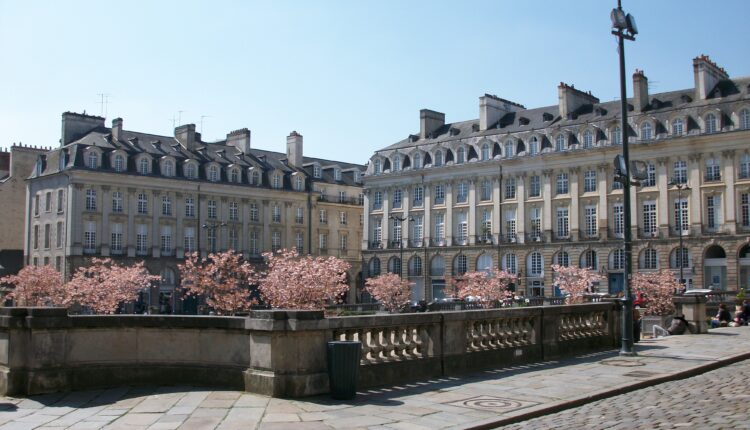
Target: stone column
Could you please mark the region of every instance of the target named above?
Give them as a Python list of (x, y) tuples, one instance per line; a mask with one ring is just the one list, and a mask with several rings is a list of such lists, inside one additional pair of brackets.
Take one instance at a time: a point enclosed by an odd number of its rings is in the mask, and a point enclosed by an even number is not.
[(602, 163), (597, 166), (598, 168), (597, 178), (598, 204), (599, 208), (597, 212), (599, 237), (602, 241), (607, 240), (608, 216), (607, 186), (608, 164)]
[(179, 259), (184, 258), (184, 214), (185, 216), (184, 194), (180, 192), (176, 192), (173, 204), (173, 213), (176, 219), (175, 228), (173, 236), (173, 243), (175, 250), (175, 256)]
[[(447, 246), (453, 246), (453, 233), (454, 229), (453, 218), (453, 196), (452, 183), (447, 183), (445, 186), (445, 205), (446, 209), (445, 224), (445, 237)], [(446, 271), (448, 271), (448, 263), (446, 263)]]
[(382, 205), (383, 215), (381, 227), (382, 227), (382, 235), (383, 249), (390, 248), (390, 244), (391, 236), (390, 232), (391, 228), (391, 222), (393, 222), (389, 217), (391, 214), (390, 209), (390, 199), (392, 192), (391, 188), (386, 188), (388, 189), (383, 190), (383, 196)]
[[(689, 173), (689, 185), (691, 188), (689, 200), (689, 213), (690, 235), (700, 235), (702, 230), (701, 222), (702, 217), (701, 180), (702, 167), (701, 162), (702, 154), (690, 154), (688, 167)], [(694, 259), (694, 261), (700, 261), (700, 259)]]
[(736, 234), (736, 214), (735, 209), (736, 205), (735, 200), (736, 196), (735, 191), (735, 150), (726, 150), (722, 151), (724, 172), (723, 173), (723, 179), (726, 187), (723, 199), (724, 207), (723, 232), (731, 234)]
[(111, 210), (110, 187), (109, 185), (101, 186), (102, 193), (102, 199), (101, 206), (102, 210), (101, 237), (100, 241), (101, 245), (101, 255), (105, 257), (110, 255), (110, 245), (111, 238), (109, 222), (109, 215)]
[(571, 240), (575, 242), (579, 240), (580, 234), (580, 218), (579, 214), (580, 210), (579, 201), (579, 179), (580, 167), (574, 167), (570, 169), (569, 174), (570, 187), (569, 192), (571, 197), (570, 210), (570, 215), (569, 219)]
[(493, 179), (493, 187), (492, 192), (493, 206), (492, 229), (491, 233), (496, 240), (495, 244), (499, 244), (499, 236), (502, 230), (501, 229), (502, 216), (501, 211), (501, 178), (499, 174), (498, 176)]
[[(370, 233), (370, 222), (371, 210), (369, 194), (370, 196), (370, 190), (363, 190), (363, 210), (364, 212), (362, 230), (362, 238), (361, 249), (366, 251), (369, 247)], [(317, 214), (313, 215), (317, 217)], [(309, 222), (313, 222), (310, 219)]]
[(410, 214), (409, 212), (410, 208), (410, 189), (408, 186), (403, 188), (402, 195), (402, 207), (403, 209), (402, 216), (404, 220), (402, 224), (402, 241), (404, 241), (404, 248), (409, 247), (410, 229), (412, 224), (409, 220)]
[(151, 235), (152, 247), (152, 256), (156, 258), (160, 257), (160, 238), (159, 215), (161, 211), (161, 200), (160, 196), (161, 192), (160, 190), (152, 190), (152, 203), (151, 207), (152, 217)]
[(260, 251), (263, 252), (271, 250), (271, 235), (270, 226), (272, 217), (271, 216), (271, 203), (267, 200), (262, 200), (262, 204), (260, 209), (263, 225), (263, 233), (260, 241), (261, 245), (262, 243)]
[(248, 259), (249, 255), (249, 232), (250, 232), (248, 223), (249, 217), (249, 200), (246, 198), (242, 198), (240, 202), (239, 215), (241, 217), (242, 227), (240, 234), (241, 234), (240, 245), (242, 249), (243, 256)]
[(551, 199), (552, 195), (551, 188), (551, 177), (553, 172), (552, 169), (546, 169), (542, 171), (542, 196), (543, 194), (542, 227), (543, 231), (546, 238), (547, 242), (551, 242), (552, 238), (552, 222), (553, 216)]
[[(423, 184), (424, 211), (423, 228), (423, 237), (425, 246), (429, 246), (429, 242), (432, 236), (431, 225), (431, 209), (432, 203), (431, 192), (431, 188), (429, 184)], [(427, 262), (425, 261), (423, 268), (423, 273), (426, 273), (428, 266), (426, 266)]]
[(525, 189), (525, 184), (526, 174), (522, 173), (517, 176), (516, 182), (517, 188), (516, 197), (517, 203), (517, 237), (518, 243), (525, 243), (525, 234), (526, 230), (525, 225), (526, 218), (525, 213), (525, 202), (526, 198)]
[(475, 245), (476, 241), (476, 236), (477, 232), (476, 225), (476, 185), (477, 179), (472, 177), (469, 182), (469, 190), (468, 201), (469, 205), (468, 216), (468, 235), (469, 245)]
[[(288, 248), (292, 248), (294, 245), (294, 235), (292, 231), (292, 226), (295, 222), (294, 220), (296, 216), (295, 209), (290, 202), (284, 202), (282, 208), (284, 215), (282, 219), (284, 223), (285, 231), (283, 240), (282, 247)], [(328, 245), (330, 249), (330, 244), (328, 244)]]
[(136, 253), (136, 247), (135, 214), (137, 208), (136, 195), (137, 189), (130, 187), (127, 189), (126, 202), (126, 210), (128, 215), (128, 219), (126, 235), (127, 239), (127, 256), (131, 258), (135, 257)]
[(668, 185), (669, 179), (667, 169), (668, 158), (664, 157), (657, 158), (657, 188), (659, 191), (657, 205), (657, 220), (659, 231), (659, 236), (663, 238), (669, 237), (669, 224), (671, 209), (669, 205), (669, 200)]

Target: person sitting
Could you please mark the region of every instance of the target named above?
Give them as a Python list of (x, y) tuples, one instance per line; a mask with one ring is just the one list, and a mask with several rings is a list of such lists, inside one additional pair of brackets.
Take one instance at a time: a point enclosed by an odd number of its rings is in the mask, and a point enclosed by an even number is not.
[(750, 324), (750, 302), (746, 299), (744, 300), (743, 301), (742, 306), (743, 318), (745, 322), (745, 324)]
[(733, 320), (729, 324), (729, 326), (734, 327), (738, 327), (743, 326), (746, 324), (746, 320), (744, 318), (744, 314), (742, 310), (737, 310), (735, 313)]
[(666, 331), (671, 335), (683, 335), (689, 328), (688, 322), (686, 320), (683, 315), (678, 315), (673, 318), (670, 326)]
[(711, 319), (711, 324), (712, 328), (723, 327), (727, 327), (729, 323), (732, 319), (731, 315), (727, 309), (725, 304), (721, 303), (718, 310), (716, 316)]

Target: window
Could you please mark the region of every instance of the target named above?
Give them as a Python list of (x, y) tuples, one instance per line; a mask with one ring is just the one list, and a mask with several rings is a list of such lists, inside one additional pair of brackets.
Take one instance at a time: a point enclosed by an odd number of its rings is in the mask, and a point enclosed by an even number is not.
[(442, 166), (443, 162), (443, 155), (442, 151), (439, 150), (435, 152), (434, 160), (434, 164), (437, 168), (437, 166)]
[(672, 121), (671, 126), (671, 130), (672, 136), (679, 136), (683, 135), (684, 131), (684, 123), (682, 119), (678, 118), (677, 118), (673, 120)]
[(615, 145), (621, 145), (622, 143), (622, 132), (621, 128), (618, 126), (613, 129), (612, 134), (612, 144)]
[(677, 232), (682, 231), (684, 235), (687, 232), (689, 225), (688, 202), (686, 198), (680, 199), (675, 199), (674, 204), (674, 214), (675, 228)]
[(643, 231), (645, 235), (653, 235), (657, 232), (656, 211), (656, 201), (644, 201), (643, 204)]
[(342, 180), (342, 176), (341, 171), (340, 169), (334, 169), (334, 180), (336, 181), (340, 181)]
[(688, 248), (682, 247), (684, 248), (675, 248), (671, 259), (671, 264), (672, 268), (686, 268), (690, 267), (690, 254)]
[(392, 224), (392, 240), (395, 242), (400, 242), (402, 239), (402, 221), (399, 219), (394, 218), (393, 220), (392, 218), (393, 223)]
[(514, 178), (508, 178), (505, 183), (505, 199), (515, 199), (516, 197), (516, 179)]
[[(313, 177), (316, 178), (321, 178), (322, 176), (322, 172), (321, 167), (317, 165), (313, 165)], [(379, 165), (379, 160), (377, 160), (378, 162)]]
[(555, 150), (559, 152), (560, 151), (564, 151), (566, 148), (566, 139), (565, 134), (562, 133), (558, 134), (555, 140)]
[(490, 156), (490, 147), (488, 143), (484, 143), (481, 147), (481, 160), (484, 161), (489, 160)]
[(61, 272), (62, 268), (62, 257), (60, 256), (56, 256), (55, 259), (55, 269), (59, 272)]
[(327, 234), (319, 234), (319, 249), (322, 250), (326, 250), (327, 248)]
[(138, 214), (147, 214), (148, 212), (148, 198), (146, 194), (144, 193), (139, 193), (137, 197), (137, 210)]
[(170, 177), (174, 176), (174, 163), (170, 160), (165, 160), (163, 164), (163, 172), (162, 172), (164, 176)]
[(123, 196), (122, 192), (118, 191), (114, 191), (112, 194), (112, 212), (115, 213), (122, 213), (123, 211)]
[(186, 254), (191, 253), (196, 251), (195, 231), (194, 227), (184, 227), (184, 251)]
[(553, 259), (553, 264), (555, 264), (559, 265), (563, 267), (569, 267), (570, 263), (570, 261), (569, 254), (565, 251), (558, 251), (560, 252), (556, 253)]
[(750, 179), (750, 154), (746, 153), (740, 157), (739, 171), (738, 175), (739, 179)]
[(673, 181), (678, 184), (687, 184), (687, 162), (682, 160), (674, 162), (673, 167)]
[(148, 229), (147, 225), (141, 224), (136, 226), (136, 255), (146, 255), (148, 251)]
[(586, 206), (584, 211), (585, 215), (585, 234), (589, 237), (597, 237), (598, 231), (597, 206)]
[(568, 194), (569, 190), (569, 183), (568, 174), (563, 172), (558, 174), (556, 180), (556, 194), (560, 195), (561, 194)]
[(612, 251), (612, 261), (610, 262), (610, 266), (612, 270), (623, 270), (625, 265), (625, 259), (624, 250), (619, 248)]
[(382, 242), (382, 219), (380, 218), (375, 218), (373, 221), (373, 242), (378, 243)]
[(146, 157), (142, 157), (139, 162), (139, 168), (138, 170), (141, 175), (145, 175), (149, 174), (149, 165), (150, 163), (148, 158)]
[(643, 258), (642, 267), (645, 269), (653, 270), (657, 269), (658, 261), (658, 255), (656, 250), (652, 248), (648, 248), (643, 251)]
[(466, 212), (459, 212), (457, 215), (456, 237), (459, 244), (468, 244), (468, 217)]
[(339, 191), (339, 203), (346, 203), (347, 199), (347, 196), (345, 191)]
[(713, 158), (706, 159), (706, 168), (705, 181), (720, 181), (721, 179), (720, 164), (718, 160)]
[(323, 209), (322, 208), (319, 212), (319, 222), (322, 224), (327, 224), (327, 210)]
[(454, 275), (459, 276), (465, 274), (468, 270), (468, 261), (467, 256), (463, 254), (459, 254), (454, 261)]
[(401, 189), (397, 189), (393, 191), (393, 193), (392, 204), (393, 208), (401, 208), (402, 206), (402, 191)]
[(489, 180), (485, 180), (481, 182), (480, 187), (480, 200), (483, 201), (490, 201), (492, 198), (492, 186), (490, 181)]
[(584, 149), (588, 149), (593, 147), (594, 137), (592, 130), (588, 129), (584, 132), (583, 137), (583, 147)]
[(44, 229), (44, 249), (49, 249), (51, 245), (51, 225), (49, 224), (45, 224)]
[(503, 263), (503, 270), (513, 274), (517, 274), (517, 256), (513, 253), (509, 253), (504, 256)]
[(461, 164), (465, 162), (466, 160), (466, 152), (465, 147), (461, 146), (457, 149), (457, 153), (456, 162), (457, 164)]
[(424, 190), (422, 186), (415, 186), (413, 190), (413, 198), (412, 205), (415, 207), (421, 207), (423, 204), (423, 198)]
[(529, 276), (534, 277), (539, 277), (543, 276), (543, 259), (541, 253), (537, 252), (533, 252), (529, 257)]
[(256, 170), (253, 170), (250, 177), (250, 181), (251, 185), (260, 185), (262, 184), (260, 172)]
[(86, 223), (84, 234), (84, 253), (94, 253), (96, 250), (96, 222), (90, 221)]
[(296, 232), (295, 237), (295, 248), (298, 254), (303, 254), (304, 250), (304, 236), (302, 232)]
[(251, 230), (249, 233), (249, 251), (250, 255), (252, 255), (256, 256), (260, 253), (259, 251), (259, 247), (258, 232), (255, 230)]
[(87, 162), (87, 167), (91, 169), (97, 169), (98, 167), (98, 155), (95, 151), (91, 151), (88, 153)]
[(445, 238), (445, 217), (443, 213), (435, 214), (434, 220), (435, 228), (435, 233), (434, 235), (436, 240), (441, 241)]
[(208, 200), (207, 203), (207, 217), (210, 219), (216, 219), (217, 217), (217, 204), (215, 200)]
[(339, 223), (342, 225), (347, 225), (348, 220), (347, 219), (347, 212), (343, 211), (340, 211), (339, 214)]
[(229, 248), (231, 250), (238, 250), (239, 248), (239, 236), (237, 228), (232, 227), (234, 228), (229, 228), (228, 232)]
[(641, 124), (640, 130), (641, 140), (651, 140), (652, 138), (652, 126), (650, 122), (645, 122)]
[(172, 231), (171, 226), (161, 226), (161, 234), (160, 238), (161, 248), (160, 250), (163, 255), (171, 255), (173, 250), (172, 245)]
[(652, 187), (656, 186), (656, 169), (654, 164), (648, 162), (647, 167), (647, 177), (645, 181), (643, 182), (643, 186), (648, 187)]
[(185, 176), (189, 179), (196, 179), (196, 166), (192, 163), (187, 163), (185, 166)]
[(516, 209), (512, 209), (505, 212), (505, 234), (509, 241), (515, 242), (516, 238)]
[(376, 175), (381, 173), (382, 171), (382, 163), (380, 159), (375, 159), (373, 163), (374, 165), (373, 170)]
[(740, 196), (740, 220), (742, 227), (750, 227), (750, 193), (742, 193)]
[(33, 243), (34, 243), (33, 247), (34, 249), (38, 249), (39, 247), (39, 225), (34, 225), (34, 238)]
[(34, 214), (35, 216), (39, 216), (40, 210), (40, 197), (37, 193), (34, 198)]
[(296, 177), (295, 175), (295, 190), (298, 191), (304, 191), (304, 183), (303, 179), (301, 175), (297, 175)]
[(569, 237), (569, 209), (566, 207), (557, 207), (557, 238), (565, 239)]
[(411, 223), (412, 227), (412, 240), (420, 244), (423, 239), (423, 215), (414, 215), (413, 218), (413, 222)]
[(272, 222), (276, 222), (277, 223), (281, 222), (281, 212), (280, 207), (278, 204), (274, 204), (272, 208)]
[(439, 184), (435, 186), (434, 200), (434, 204), (439, 205), (444, 204), (445, 202), (445, 189), (444, 185), (440, 184)]
[(720, 212), (719, 196), (714, 195), (706, 196), (706, 204), (707, 226), (710, 229), (714, 229), (718, 228), (719, 222), (719, 210)]
[(514, 156), (514, 141), (512, 140), (507, 140), (504, 145), (505, 154), (505, 158), (510, 158)]
[(596, 271), (598, 264), (598, 260), (596, 251), (589, 249), (584, 252), (581, 257), (580, 266), (582, 268), (589, 268)]
[(207, 179), (210, 181), (214, 182), (218, 182), (219, 180), (219, 168), (215, 165), (211, 165), (208, 169)]
[(208, 248), (209, 252), (217, 252), (217, 237), (216, 233), (217, 229), (215, 227), (211, 228), (211, 227), (206, 229), (207, 235), (207, 240)]
[(273, 231), (272, 234), (272, 252), (276, 252), (280, 250), (281, 248), (281, 232), (277, 231)]
[[(239, 219), (239, 205), (236, 201), (233, 201), (229, 202), (229, 220), (232, 221), (238, 221)], [(232, 248), (235, 249), (237, 248)]]
[(740, 126), (741, 129), (745, 130), (750, 129), (750, 109), (742, 109), (739, 114)]
[(541, 197), (541, 180), (540, 176), (530, 176), (529, 185), (529, 197)]
[(481, 229), (481, 234), (480, 239), (486, 242), (490, 242), (492, 238), (492, 212), (489, 210), (484, 210), (482, 214)]
[(63, 244), (64, 231), (63, 222), (59, 221), (57, 222), (56, 235), (56, 247), (58, 248), (62, 248)]
[(468, 183), (464, 182), (457, 183), (456, 203), (466, 203), (468, 200)]
[(401, 159), (400, 155), (395, 155), (393, 158), (392, 164), (394, 173), (396, 171), (402, 170), (401, 169)]
[(533, 241), (541, 241), (541, 231), (542, 227), (541, 222), (541, 209), (537, 207), (533, 207), (530, 211), (530, 236)]
[(172, 214), (172, 201), (170, 197), (166, 195), (162, 197), (162, 215), (165, 216), (171, 216)]
[(63, 198), (64, 198), (64, 191), (62, 190), (58, 190), (57, 193), (57, 212), (60, 213), (64, 212), (64, 208), (65, 206)]
[(421, 257), (417, 256), (413, 256), (409, 263), (409, 269), (408, 276), (415, 277), (422, 276), (423, 272), (423, 266)]
[(193, 197), (186, 197), (185, 200), (185, 217), (194, 217), (195, 215), (195, 202)]
[[(85, 206), (87, 211), (96, 211), (97, 207), (96, 196), (96, 190), (90, 188), (86, 190), (86, 195)], [(38, 206), (38, 201), (37, 202), (37, 208)], [(37, 198), (38, 199), (38, 195)]]
[(530, 139), (529, 146), (529, 151), (530, 155), (537, 155), (540, 151), (540, 146), (539, 139), (535, 136)]
[(252, 222), (258, 222), (259, 220), (259, 211), (258, 207), (256, 203), (251, 203), (250, 205), (250, 209), (249, 214), (251, 223)]
[(373, 193), (373, 201), (372, 208), (373, 210), (377, 210), (382, 209), (382, 193), (381, 191), (377, 191)]
[(301, 207), (297, 207), (295, 213), (295, 223), (300, 224), (302, 224), (304, 221), (304, 215), (303, 208)]
[(118, 154), (114, 156), (114, 170), (117, 172), (121, 172), (125, 171), (125, 161), (124, 156)]
[(45, 196), (45, 212), (51, 212), (51, 200), (52, 196), (51, 192), (47, 192)]
[(584, 192), (596, 192), (596, 186), (597, 178), (596, 171), (592, 170), (589, 170), (584, 173)]
[(230, 178), (230, 182), (234, 183), (238, 183), (240, 182), (239, 177), (239, 171), (236, 169), (231, 169)]
[(111, 236), (110, 251), (113, 253), (120, 254), (123, 250), (123, 224), (116, 223), (111, 225)]
[(357, 183), (361, 183), (361, 173), (359, 170), (355, 170), (354, 173), (354, 182)]
[(615, 237), (620, 238), (624, 236), (624, 208), (623, 203), (613, 203), (613, 227)]
[(416, 169), (420, 169), (422, 166), (422, 161), (421, 154), (419, 153), (417, 153), (413, 155), (413, 168)]
[(717, 119), (715, 114), (711, 113), (710, 113), (705, 116), (705, 127), (704, 131), (708, 134), (717, 132)]

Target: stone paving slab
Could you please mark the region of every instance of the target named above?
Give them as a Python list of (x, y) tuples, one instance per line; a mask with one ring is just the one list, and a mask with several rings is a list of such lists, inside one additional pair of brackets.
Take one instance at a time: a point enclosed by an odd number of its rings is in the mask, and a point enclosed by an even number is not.
[[(129, 430), (218, 429), (451, 429), (492, 428), (556, 412), (638, 389), (699, 374), (750, 358), (750, 327), (713, 329), (709, 334), (679, 336), (643, 341), (636, 345), (637, 357), (620, 357), (617, 351), (608, 351), (564, 360), (492, 369), (460, 377), (447, 377), (363, 391), (352, 401), (336, 401), (324, 396), (291, 400), (270, 398), (242, 392), (191, 387), (128, 387), (34, 396), (30, 398), (0, 398), (0, 430), (17, 429), (125, 429)], [(617, 415), (612, 420), (611, 426), (625, 424), (638, 427), (638, 422)], [(719, 425), (727, 417), (715, 416), (708, 421)], [(660, 411), (649, 410), (653, 415)]]

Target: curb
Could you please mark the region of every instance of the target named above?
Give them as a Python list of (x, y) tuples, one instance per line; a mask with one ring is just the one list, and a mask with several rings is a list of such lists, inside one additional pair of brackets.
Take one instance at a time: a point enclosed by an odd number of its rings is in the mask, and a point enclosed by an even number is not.
[(706, 364), (698, 366), (672, 374), (656, 377), (646, 380), (635, 382), (629, 385), (563, 402), (549, 405), (538, 409), (510, 417), (496, 419), (461, 428), (467, 430), (475, 430), (494, 429), (498, 427), (517, 423), (571, 409), (592, 402), (608, 398), (668, 382), (684, 379), (702, 374), (731, 364), (750, 359), (750, 351), (725, 358)]

